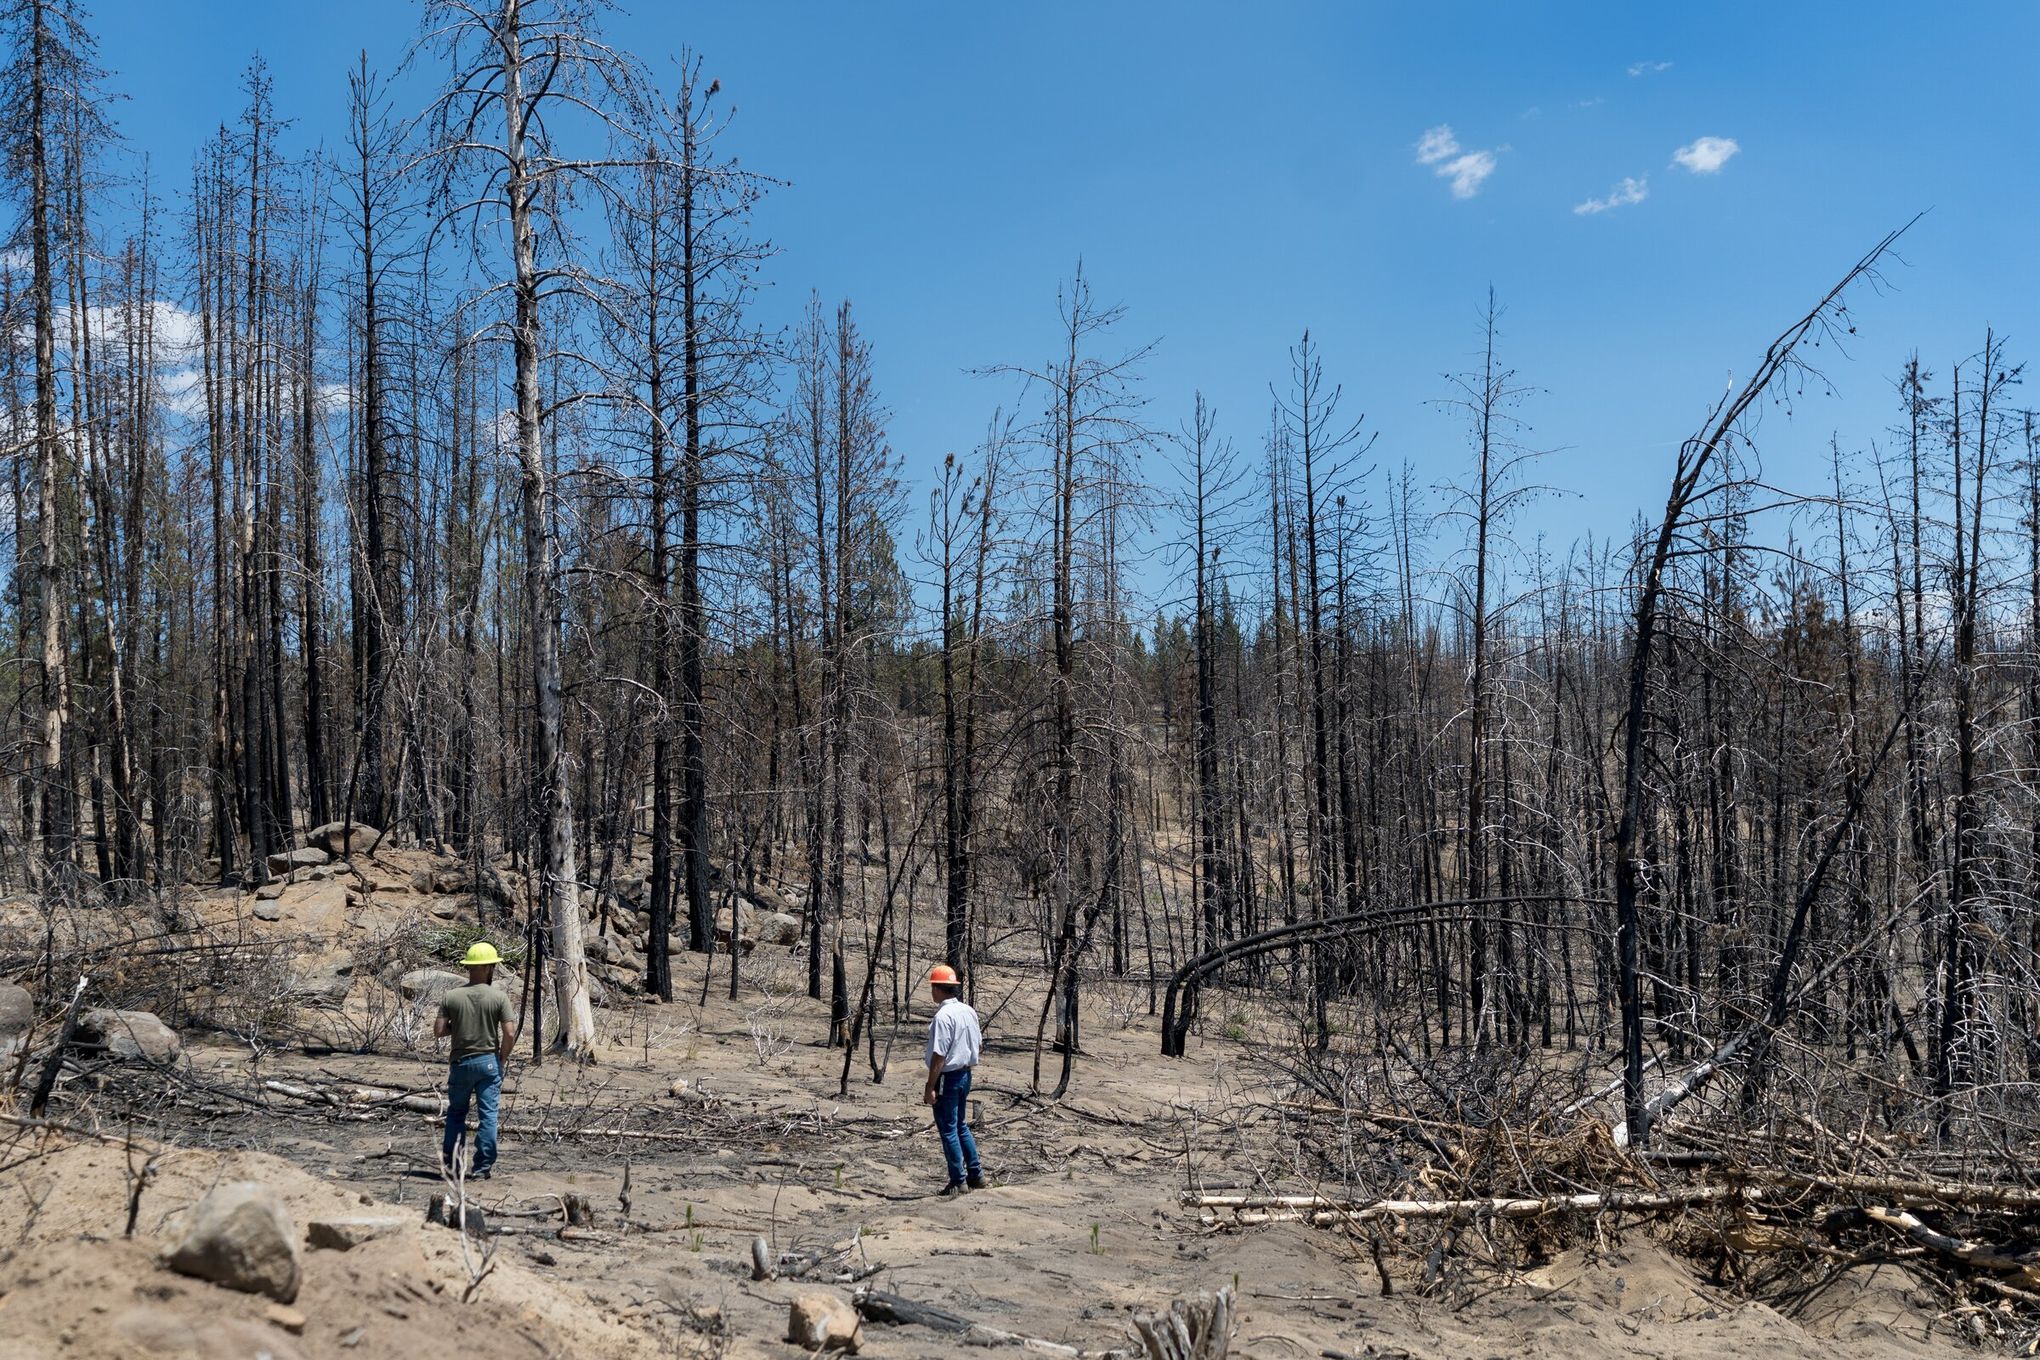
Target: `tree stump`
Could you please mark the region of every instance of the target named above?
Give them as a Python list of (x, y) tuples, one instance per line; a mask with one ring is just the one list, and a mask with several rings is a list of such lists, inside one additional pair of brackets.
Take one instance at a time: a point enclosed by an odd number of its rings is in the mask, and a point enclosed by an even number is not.
[(1221, 1360), (1228, 1355), (1233, 1326), (1233, 1291), (1223, 1287), (1215, 1294), (1201, 1293), (1189, 1299), (1177, 1299), (1165, 1315), (1136, 1315), (1135, 1324), (1149, 1360)]

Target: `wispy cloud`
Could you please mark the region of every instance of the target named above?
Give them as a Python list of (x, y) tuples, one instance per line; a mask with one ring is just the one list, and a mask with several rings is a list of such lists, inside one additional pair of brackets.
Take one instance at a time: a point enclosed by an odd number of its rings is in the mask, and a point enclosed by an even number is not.
[(1642, 202), (1648, 197), (1647, 178), (1624, 177), (1606, 197), (1588, 199), (1574, 207), (1573, 212), (1577, 215), (1591, 215)]
[(1440, 125), (1427, 130), (1416, 145), (1416, 159), (1419, 164), (1431, 165), (1460, 153), (1460, 146), (1450, 125)]
[(1432, 167), (1434, 174), (1449, 181), (1453, 198), (1469, 199), (1477, 195), (1485, 181), (1493, 174), (1497, 166), (1496, 152), (1492, 150), (1467, 150), (1462, 148), (1450, 126), (1441, 124), (1426, 131), (1416, 144), (1415, 157), (1418, 164)]
[(1674, 151), (1672, 160), (1694, 174), (1709, 175), (1718, 173), (1728, 161), (1740, 151), (1739, 143), (1731, 138), (1704, 136)]
[(1672, 68), (1673, 63), (1669, 61), (1643, 61), (1634, 63), (1627, 67), (1627, 75), (1633, 78), (1651, 74), (1660, 73)]

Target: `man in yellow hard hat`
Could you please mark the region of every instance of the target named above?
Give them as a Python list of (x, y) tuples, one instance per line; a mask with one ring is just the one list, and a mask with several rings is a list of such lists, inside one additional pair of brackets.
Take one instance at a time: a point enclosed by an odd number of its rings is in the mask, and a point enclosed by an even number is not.
[(494, 944), (477, 940), (460, 960), (468, 975), (468, 983), (444, 992), (434, 1029), (435, 1038), (451, 1038), (447, 1112), (442, 1145), (442, 1171), (455, 1173), (471, 1100), (479, 1104), (478, 1127), (467, 1176), (488, 1180), (498, 1152), (498, 1109), (504, 1066), (516, 1040), (514, 1011), (508, 998), (492, 984), (495, 967), (503, 961)]
[(931, 1023), (926, 1055), (928, 1075), (923, 1102), (934, 1108), (934, 1121), (944, 1149), (949, 1179), (940, 1195), (948, 1199), (985, 1186), (977, 1149), (966, 1115), (972, 1072), (982, 1053), (981, 1027), (976, 1011), (963, 1000), (959, 975), (949, 965), (937, 965), (931, 970), (930, 984), (938, 1006)]

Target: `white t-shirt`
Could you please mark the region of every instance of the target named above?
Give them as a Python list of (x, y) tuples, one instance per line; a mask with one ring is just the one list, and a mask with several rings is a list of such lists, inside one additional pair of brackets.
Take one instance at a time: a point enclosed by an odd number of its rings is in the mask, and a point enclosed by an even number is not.
[(974, 1067), (980, 1058), (982, 1047), (982, 1035), (978, 1016), (972, 1007), (959, 998), (950, 998), (942, 1003), (932, 1019), (924, 1063), (939, 1054), (944, 1058), (944, 1072)]

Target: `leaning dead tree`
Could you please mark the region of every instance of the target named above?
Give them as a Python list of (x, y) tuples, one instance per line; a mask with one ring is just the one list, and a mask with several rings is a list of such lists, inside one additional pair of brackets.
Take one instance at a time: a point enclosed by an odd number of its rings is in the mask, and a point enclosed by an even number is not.
[(1882, 238), (1823, 295), (1813, 308), (1773, 339), (1751, 377), (1737, 390), (1723, 394), (1698, 434), (1683, 443), (1676, 459), (1665, 509), (1639, 568), (1637, 598), (1628, 643), (1627, 689), (1622, 721), (1622, 779), (1615, 839), (1616, 963), (1623, 1062), (1624, 1137), (1639, 1147), (1650, 1132), (1644, 1087), (1644, 1044), (1639, 949), (1644, 889), (1639, 839), (1643, 808), (1649, 697), (1667, 569), (1679, 544), (1694, 528), (1687, 520), (1694, 507), (1738, 475), (1729, 464), (1751, 445), (1755, 407), (1774, 386), (1812, 372), (1800, 351), (1809, 341), (1834, 341), (1851, 332), (1845, 294), (1860, 281), (1874, 281), (1877, 266), (1907, 228), (1902, 227)]

